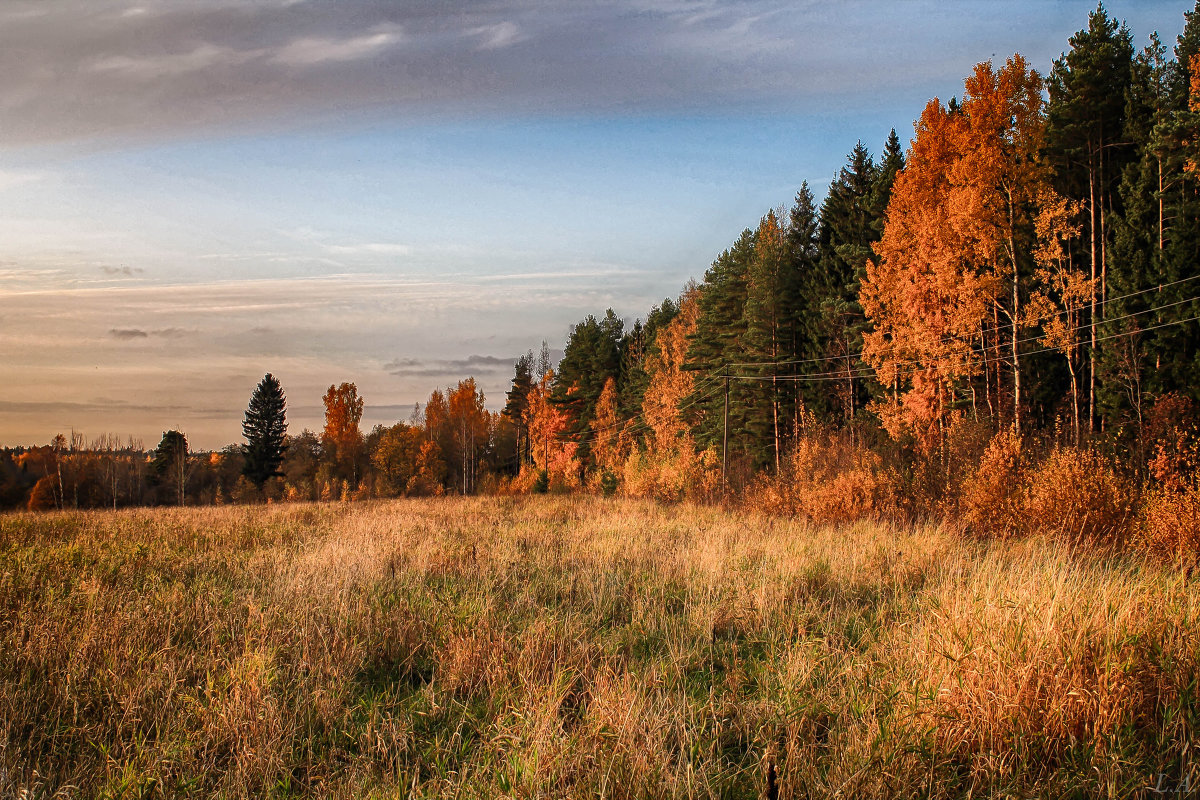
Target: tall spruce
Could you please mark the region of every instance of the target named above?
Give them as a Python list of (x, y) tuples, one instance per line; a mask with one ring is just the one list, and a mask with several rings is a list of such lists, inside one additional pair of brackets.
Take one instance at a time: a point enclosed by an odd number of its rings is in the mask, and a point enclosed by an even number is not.
[(501, 414), (510, 420), (514, 426), (516, 467), (519, 471), (520, 466), (530, 461), (528, 422), (529, 393), (535, 382), (533, 373), (535, 368), (532, 350), (516, 359), (514, 366), (514, 374), (510, 388), (506, 394), (506, 403)]
[[(869, 398), (865, 380), (859, 377), (862, 335), (867, 323), (857, 298), (867, 261), (873, 257), (872, 246), (882, 234), (882, 219), (895, 175), (897, 153), (891, 153), (886, 181), (861, 140), (848, 155), (847, 162), (831, 185), (820, 214), (820, 268), (824, 278), (824, 293), (817, 305), (820, 329), (818, 349), (813, 353), (815, 371), (837, 380), (810, 384), (813, 409), (823, 416), (850, 423)], [(826, 391), (831, 385), (836, 391)]]
[(621, 361), (620, 345), (623, 333), (623, 322), (609, 308), (602, 320), (590, 315), (583, 321), (573, 326), (555, 377), (550, 402), (568, 413), (568, 427), (566, 433), (580, 442), (579, 456), (587, 461), (589, 450), (586, 434), (595, 415), (596, 407), (605, 384), (610, 377), (618, 380)]
[(1191, 89), (1192, 60), (1200, 51), (1200, 2), (1195, 11), (1186, 14), (1186, 25), (1176, 44), (1174, 61), (1166, 60), (1165, 48), (1155, 36), (1136, 60), (1127, 103), (1126, 139), (1135, 145), (1138, 157), (1126, 167), (1119, 190), (1122, 213), (1115, 218), (1109, 286), (1113, 297), (1107, 309), (1108, 322), (1101, 326), (1103, 341), (1100, 351), (1104, 379), (1097, 388), (1098, 406), (1109, 424), (1129, 432), (1139, 455), (1144, 456), (1142, 429), (1146, 410), (1153, 398), (1178, 391), (1200, 400), (1200, 325), (1195, 319), (1200, 313), (1196, 277), (1200, 272), (1200, 181), (1190, 165), (1196, 163), (1195, 132), (1200, 126), (1200, 110)]
[(1117, 188), (1134, 149), (1125, 141), (1126, 99), (1132, 77), (1134, 51), (1130, 31), (1109, 16), (1101, 3), (1089, 16), (1088, 27), (1069, 38), (1071, 49), (1055, 62), (1048, 83), (1049, 102), (1047, 112), (1046, 152), (1056, 171), (1056, 188), (1061, 194), (1084, 203), (1086, 259), (1095, 288), (1090, 308), (1088, 399), (1089, 428), (1096, 422), (1097, 348), (1108, 288), (1107, 259), (1112, 233), (1112, 215), (1122, 213)]
[(243, 434), (245, 438), (243, 474), (259, 488), (269, 479), (280, 475), (280, 467), (283, 462), (286, 448), (286, 401), (280, 382), (268, 372), (258, 384), (251, 397), (243, 420)]
[[(688, 349), (687, 368), (701, 372), (684, 404), (694, 411), (693, 433), (701, 447), (721, 446), (724, 429), (724, 393), (718, 390), (725, 376), (735, 374), (738, 363), (747, 361), (744, 349), (746, 326), (745, 308), (747, 299), (748, 275), (755, 252), (755, 232), (745, 228), (734, 244), (717, 257), (706, 272), (699, 294), (699, 319)], [(729, 440), (731, 452), (745, 454), (755, 449), (747, 434), (746, 417), (756, 398), (749, 381), (732, 380), (729, 384)]]

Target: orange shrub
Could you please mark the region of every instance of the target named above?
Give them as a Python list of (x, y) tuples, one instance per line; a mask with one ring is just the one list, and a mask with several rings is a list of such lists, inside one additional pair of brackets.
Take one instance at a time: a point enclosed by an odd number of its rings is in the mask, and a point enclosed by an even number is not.
[(702, 500), (710, 498), (720, 486), (720, 471), (719, 460), (712, 449), (697, 453), (688, 438), (675, 446), (642, 449), (635, 447), (626, 460), (621, 477), (621, 490), (626, 496), (657, 499), (668, 503), (685, 499)]
[(1149, 494), (1142, 510), (1139, 529), (1139, 543), (1153, 554), (1176, 559), (1183, 562), (1194, 562), (1200, 554), (1200, 485), (1194, 484), (1182, 491), (1173, 491), (1168, 488), (1160, 488)]
[(995, 435), (985, 450), (974, 474), (964, 482), (960, 502), (962, 520), (973, 535), (990, 538), (1006, 538), (1021, 533), (1024, 521), (1024, 480), (1027, 469), (1027, 459), (1023, 451), (1022, 438), (1010, 429)]
[(779, 478), (760, 477), (749, 486), (743, 499), (748, 507), (770, 512), (794, 514), (817, 522), (840, 523), (866, 518), (875, 519), (896, 516), (900, 507), (895, 475), (884, 467), (881, 457), (866, 447), (854, 443), (844, 434), (813, 433), (800, 437), (788, 458), (786, 474)]
[(1116, 472), (1109, 460), (1092, 451), (1068, 447), (1056, 447), (1031, 474), (1024, 511), (1025, 524), (1031, 532), (1046, 532), (1069, 541), (1097, 544), (1119, 543), (1126, 538), (1132, 518), (1132, 486)]

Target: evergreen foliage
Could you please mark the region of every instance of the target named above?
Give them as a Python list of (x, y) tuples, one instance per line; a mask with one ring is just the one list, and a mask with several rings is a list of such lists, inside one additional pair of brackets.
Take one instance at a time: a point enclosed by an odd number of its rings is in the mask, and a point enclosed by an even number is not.
[(258, 384), (251, 397), (243, 422), (243, 434), (245, 438), (243, 474), (260, 489), (269, 478), (281, 475), (280, 471), (286, 449), (286, 401), (280, 382), (268, 372)]

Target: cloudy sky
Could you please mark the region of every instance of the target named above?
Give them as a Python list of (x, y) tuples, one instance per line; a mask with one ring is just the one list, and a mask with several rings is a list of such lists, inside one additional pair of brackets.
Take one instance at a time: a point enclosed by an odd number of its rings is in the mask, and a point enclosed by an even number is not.
[[(803, 179), (820, 195), (858, 138), (876, 153), (893, 126), (906, 141), (926, 99), (955, 95), (974, 62), (1022, 52), (1044, 72), (1095, 6), (1088, 0), (801, 1), (645, 0), (552, 3), (545, 0), (2, 0), (0, 15), (0, 445), (46, 443), (56, 431), (134, 435), (153, 447), (164, 429), (179, 428), (201, 449), (237, 441), (248, 395), (265, 372), (275, 373), (287, 391), (292, 431), (321, 425), (320, 397), (328, 384), (354, 380), (367, 401), (366, 424), (403, 419), (433, 389), (473, 374), (498, 408), (516, 355), (547, 341), (561, 349), (571, 323), (611, 306), (629, 322), (703, 272), (715, 255), (770, 208), (790, 200)], [(1108, 11), (1129, 24), (1140, 48), (1154, 29), (1173, 44), (1189, 2), (1112, 0)]]

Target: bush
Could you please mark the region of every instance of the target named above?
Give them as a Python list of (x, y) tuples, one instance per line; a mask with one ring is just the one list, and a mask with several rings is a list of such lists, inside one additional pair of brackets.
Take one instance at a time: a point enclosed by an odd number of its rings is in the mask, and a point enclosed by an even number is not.
[(778, 478), (761, 477), (751, 484), (743, 498), (744, 504), (755, 509), (793, 514), (816, 522), (841, 523), (859, 519), (877, 519), (895, 517), (900, 511), (898, 482), (895, 474), (884, 466), (882, 458), (870, 449), (853, 441), (847, 433), (817, 433), (806, 434), (797, 441), (788, 459), (785, 474)]
[(985, 450), (973, 475), (965, 481), (959, 503), (963, 522), (973, 535), (988, 538), (1005, 538), (1020, 534), (1024, 527), (1024, 485), (1027, 468), (1027, 460), (1023, 450), (1022, 440), (1014, 431), (1006, 430), (995, 435)]
[(1110, 462), (1093, 451), (1068, 447), (1056, 447), (1031, 475), (1023, 517), (1031, 532), (1045, 532), (1074, 543), (1113, 544), (1122, 542), (1126, 538), (1132, 518), (1130, 499), (1133, 488), (1115, 470)]
[(548, 471), (543, 469), (537, 473), (536, 477), (532, 485), (532, 492), (539, 494), (544, 494), (548, 492), (550, 487), (550, 477)]
[(1139, 543), (1152, 554), (1177, 560), (1192, 565), (1200, 554), (1200, 485), (1194, 484), (1182, 491), (1160, 488), (1149, 494), (1143, 507), (1139, 529)]
[(606, 469), (602, 471), (600, 478), (600, 489), (604, 497), (612, 497), (616, 492), (619, 485), (619, 480), (616, 474)]
[(262, 494), (256, 485), (244, 475), (240, 475), (231, 493), (231, 497), (234, 503), (241, 504), (248, 504), (262, 502), (263, 498)]

